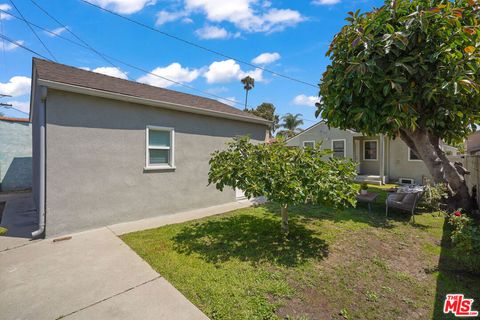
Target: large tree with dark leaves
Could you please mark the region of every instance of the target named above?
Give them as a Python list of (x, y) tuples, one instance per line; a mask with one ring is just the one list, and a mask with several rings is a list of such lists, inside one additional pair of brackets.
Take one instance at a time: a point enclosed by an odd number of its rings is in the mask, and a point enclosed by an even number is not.
[(399, 137), (423, 160), (435, 182), (449, 184), (450, 205), (467, 209), (471, 206), (469, 192), (464, 177), (464, 168), (450, 161), (441, 147), (441, 142), (454, 143), (463, 139), (474, 130), (480, 119), (480, 4), (475, 0), (430, 0), (395, 0), (386, 2), (384, 6), (371, 12), (361, 14), (350, 12), (347, 25), (334, 37), (327, 55), (332, 59), (323, 76), (320, 87), (321, 102), (317, 104), (317, 112), (329, 125), (345, 129), (353, 129), (366, 134), (384, 134), (394, 138)]

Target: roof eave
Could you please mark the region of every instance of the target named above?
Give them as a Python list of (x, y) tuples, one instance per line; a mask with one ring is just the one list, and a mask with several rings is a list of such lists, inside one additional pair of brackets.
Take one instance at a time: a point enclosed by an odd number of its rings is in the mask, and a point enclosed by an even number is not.
[(209, 110), (201, 108), (157, 100), (143, 98), (134, 96), (126, 95), (119, 93), (101, 90), (79, 86), (38, 78), (37, 83), (48, 88), (64, 91), (76, 93), (117, 100), (164, 108), (179, 111), (192, 113), (216, 117), (240, 121), (261, 124), (268, 126), (272, 125), (270, 121), (263, 119), (257, 119), (244, 116), (219, 111)]

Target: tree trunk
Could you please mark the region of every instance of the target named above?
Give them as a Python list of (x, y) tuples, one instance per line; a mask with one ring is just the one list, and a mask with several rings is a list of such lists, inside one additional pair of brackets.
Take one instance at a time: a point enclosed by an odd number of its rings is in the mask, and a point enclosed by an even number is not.
[(245, 102), (244, 111), (247, 111), (248, 110), (247, 106), (248, 100), (248, 91), (250, 91), (246, 89), (246, 93)]
[(440, 147), (440, 138), (430, 133), (426, 130), (418, 129), (413, 132), (405, 129), (401, 129), (400, 134), (400, 138), (422, 159), (429, 171), (435, 183), (445, 183), (449, 191), (449, 197), (448, 201), (449, 209), (457, 209), (461, 208), (470, 211), (472, 206), (472, 201), (464, 176), (465, 172), (455, 166), (447, 157), (444, 151)]
[(289, 230), (288, 219), (288, 205), (286, 204), (282, 204), (281, 207), (281, 214), (282, 220), (281, 229), (284, 234), (288, 234)]

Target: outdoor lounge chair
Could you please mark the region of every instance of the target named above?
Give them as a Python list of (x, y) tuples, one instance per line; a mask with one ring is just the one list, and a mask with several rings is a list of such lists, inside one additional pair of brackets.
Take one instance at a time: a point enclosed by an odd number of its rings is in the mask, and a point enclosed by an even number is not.
[(423, 193), (421, 192), (397, 192), (395, 193), (389, 194), (386, 200), (386, 216), (388, 216), (388, 209), (393, 208), (411, 213), (411, 217), (415, 223), (414, 214), (418, 201)]

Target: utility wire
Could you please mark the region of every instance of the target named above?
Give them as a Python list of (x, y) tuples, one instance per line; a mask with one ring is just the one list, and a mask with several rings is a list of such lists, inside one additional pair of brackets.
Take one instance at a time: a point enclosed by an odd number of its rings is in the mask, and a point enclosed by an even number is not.
[(99, 52), (89, 44), (78, 36), (72, 31), (64, 24), (54, 17), (46, 10), (42, 7), (34, 0), (30, 0), (33, 4), (45, 14), (66, 30), (86, 46), (92, 51), (94, 52), (110, 65), (116, 68), (125, 75), (125, 77), (129, 78), (127, 74), (118, 68), (113, 62), (109, 60), (106, 56)]
[(28, 51), (33, 54), (38, 56), (46, 60), (50, 60), (50, 59), (43, 55), (21, 44), (20, 43), (13, 40), (2, 34), (0, 34), (0, 38), (1, 38), (11, 43)]
[(10, 1), (16, 10), (24, 20), (27, 25), (32, 32), (36, 37), (42, 44), (43, 46), (51, 56), (52, 57), (54, 61), (58, 62), (54, 55), (53, 54), (48, 48), (35, 31), (30, 24), (24, 17), (20, 10), (18, 9), (13, 0), (10, 0)]
[[(189, 89), (221, 100), (224, 102), (229, 102), (233, 104), (242, 106), (244, 105), (240, 102), (217, 95), (194, 87), (159, 75), (121, 60), (108, 55), (101, 53), (106, 57), (130, 68), (135, 69), (143, 73), (149, 74), (156, 77), (170, 82)], [(60, 38), (71, 43), (88, 50), (92, 50), (88, 47), (80, 43), (53, 32), (30, 21), (28, 21), (31, 25), (52, 35), (52, 36)], [(10, 39), (6, 41), (8, 41), (16, 44), (28, 51), (40, 56), (45, 59), (51, 61), (50, 59), (33, 51), (22, 45), (20, 45), (16, 42)], [(27, 22), (25, 19), (8, 12), (4, 10), (0, 9), (0, 12), (4, 13), (13, 17), (20, 20)]]
[(176, 40), (197, 48), (214, 54), (225, 58), (234, 60), (245, 65), (259, 69), (269, 73), (276, 76), (280, 77), (299, 83), (316, 88), (318, 89), (318, 85), (313, 84), (305, 81), (288, 76), (254, 64), (247, 61), (236, 58), (228, 55), (216, 50), (214, 50), (199, 44), (182, 38), (178, 36), (171, 34), (156, 28), (152, 27), (141, 22), (115, 12), (90, 2), (86, 0), (79, 0), (96, 8), (126, 20), (137, 25)]

